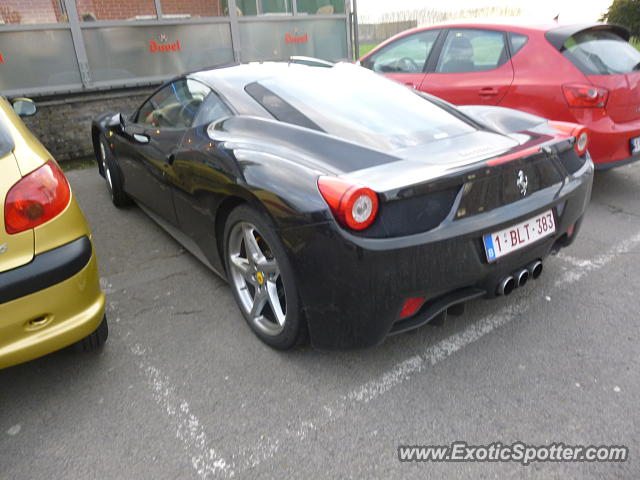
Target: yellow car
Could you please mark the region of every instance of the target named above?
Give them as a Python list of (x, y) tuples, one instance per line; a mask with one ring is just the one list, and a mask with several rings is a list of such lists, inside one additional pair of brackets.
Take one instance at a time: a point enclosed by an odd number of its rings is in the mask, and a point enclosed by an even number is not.
[(13, 106), (0, 96), (0, 369), (30, 360), (71, 345), (82, 351), (93, 349), (104, 343), (108, 335), (108, 328), (105, 316), (105, 297), (100, 288), (96, 257), (88, 227), (64, 175), (49, 153), (29, 131), (18, 115), (27, 116), (35, 113), (35, 105), (28, 99), (14, 99)]

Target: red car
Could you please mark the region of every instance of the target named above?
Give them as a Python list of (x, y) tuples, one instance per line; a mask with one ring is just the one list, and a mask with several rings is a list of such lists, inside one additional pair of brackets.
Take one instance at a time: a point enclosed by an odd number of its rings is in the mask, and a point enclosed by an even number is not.
[(591, 132), (590, 152), (597, 169), (606, 169), (640, 159), (640, 52), (628, 43), (630, 33), (623, 27), (603, 24), (523, 26), (499, 24), (461, 23), (413, 29), (396, 35), (380, 45), (359, 61), (361, 65), (401, 82), (459, 105), (472, 104), (493, 105), (517, 109), (555, 120), (577, 123), (587, 126)]

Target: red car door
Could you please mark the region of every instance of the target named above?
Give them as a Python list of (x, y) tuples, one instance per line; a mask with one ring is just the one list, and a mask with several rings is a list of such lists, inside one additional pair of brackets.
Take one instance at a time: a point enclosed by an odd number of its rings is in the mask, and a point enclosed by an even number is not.
[(382, 47), (368, 56), (362, 59), (361, 64), (365, 67), (382, 74), (398, 82), (414, 88), (419, 88), (424, 79), (427, 62), (441, 30), (437, 29), (422, 31), (407, 35)]
[(456, 28), (448, 31), (437, 61), (429, 62), (435, 66), (427, 72), (419, 89), (458, 105), (475, 104), (497, 105), (510, 88), (514, 75), (507, 45), (506, 33), (497, 30), (462, 28)]

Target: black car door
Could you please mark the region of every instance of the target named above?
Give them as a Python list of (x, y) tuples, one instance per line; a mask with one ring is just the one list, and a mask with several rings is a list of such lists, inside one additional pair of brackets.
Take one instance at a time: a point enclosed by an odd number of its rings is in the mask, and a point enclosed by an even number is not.
[(197, 110), (203, 98), (195, 99), (189, 94), (186, 79), (179, 79), (167, 85), (156, 93), (140, 107), (132, 122), (125, 125), (123, 151), (119, 158), (125, 179), (127, 192), (138, 201), (169, 223), (177, 226), (177, 220), (173, 202), (172, 188), (174, 173), (172, 166), (177, 151), (193, 117), (193, 112)]
[[(175, 183), (174, 198), (179, 227), (199, 248), (215, 269), (223, 272), (216, 250), (215, 222), (213, 214), (220, 202), (228, 192), (228, 186), (235, 183), (237, 174), (235, 163), (219, 145), (208, 136), (207, 129), (210, 125), (233, 114), (231, 109), (216, 93), (209, 90), (208, 95), (193, 120), (192, 127), (186, 132), (181, 148), (177, 153), (173, 166)], [(191, 89), (195, 88), (195, 82), (189, 79)]]

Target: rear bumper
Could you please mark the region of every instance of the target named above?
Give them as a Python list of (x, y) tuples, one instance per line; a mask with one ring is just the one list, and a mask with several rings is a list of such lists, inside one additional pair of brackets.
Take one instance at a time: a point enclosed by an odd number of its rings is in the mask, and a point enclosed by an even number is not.
[(576, 122), (587, 126), (591, 135), (589, 150), (594, 162), (596, 170), (605, 169), (623, 165), (640, 159), (640, 155), (632, 156), (630, 148), (630, 139), (640, 136), (640, 120), (623, 123), (616, 123), (610, 117), (605, 115), (595, 119), (589, 109), (571, 109)]
[(90, 334), (98, 327), (104, 315), (105, 298), (100, 289), (97, 263), (89, 237), (82, 237), (76, 241), (39, 255), (28, 265), (0, 274), (0, 359), (0, 369), (42, 356), (70, 345)]
[[(427, 301), (416, 317), (438, 309), (437, 302), (445, 308), (460, 299), (495, 296), (497, 283), (506, 276), (538, 259), (545, 259), (550, 252), (570, 244), (576, 237), (566, 235), (571, 226), (578, 226), (590, 198), (594, 166), (589, 162), (559, 189), (552, 188), (537, 192), (513, 204), (457, 221), (447, 220), (434, 230), (412, 236), (387, 239), (368, 239), (351, 235), (332, 222), (282, 232), (296, 275), (313, 345), (322, 349), (341, 349), (366, 347), (381, 343), (387, 335), (406, 330), (407, 323), (399, 325), (399, 314), (405, 299), (412, 297), (427, 297)], [(481, 236), (518, 223), (549, 209), (554, 209), (557, 232), (530, 246), (512, 253), (493, 263), (487, 263)], [(414, 328), (427, 320), (414, 322)]]
[(72, 242), (35, 256), (31, 262), (25, 265), (0, 274), (0, 305), (10, 301), (44, 289), (69, 278), (80, 271), (87, 263), (92, 255), (92, 245), (88, 237), (84, 236)]

